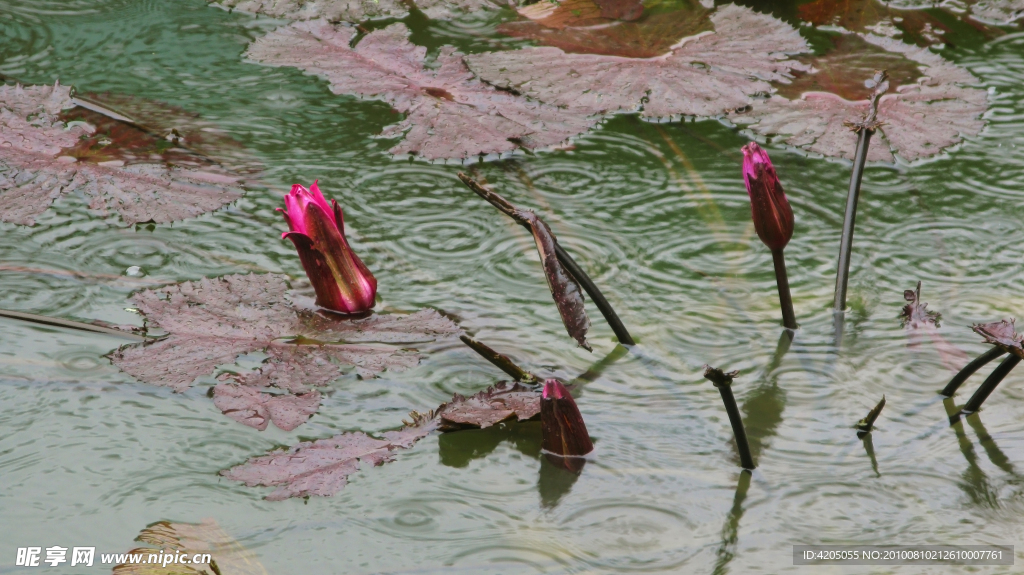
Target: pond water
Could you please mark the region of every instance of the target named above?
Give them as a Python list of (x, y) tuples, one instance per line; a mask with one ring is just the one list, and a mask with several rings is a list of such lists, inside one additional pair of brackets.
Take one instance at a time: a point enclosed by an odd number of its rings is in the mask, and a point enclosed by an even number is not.
[[(1012, 373), (968, 426), (950, 427), (939, 391), (954, 373), (943, 341), (973, 357), (986, 349), (969, 325), (1024, 314), (1020, 238), (1024, 232), (1024, 34), (1013, 28), (991, 42), (968, 38), (941, 54), (973, 72), (991, 92), (986, 130), (933, 162), (868, 167), (858, 216), (845, 340), (837, 350), (830, 307), (850, 165), (768, 146), (795, 212), (796, 233), (786, 252), (799, 328), (789, 352), (774, 361), (781, 330), (770, 254), (754, 233), (740, 167), (745, 136), (720, 121), (652, 123), (622, 114), (576, 140), (573, 147), (464, 166), (393, 158), (386, 152), (396, 141), (373, 137), (399, 118), (387, 104), (331, 94), (325, 81), (297, 70), (248, 64), (241, 56), (248, 43), (284, 22), (220, 9), (198, 0), (0, 0), (0, 73), (32, 83), (69, 83), (84, 91), (128, 94), (197, 111), (249, 148), (263, 165), (262, 183), (225, 209), (179, 223), (132, 226), (93, 215), (84, 197), (63, 197), (31, 227), (0, 223), (0, 307), (73, 319), (141, 324), (127, 300), (132, 292), (157, 285), (248, 271), (304, 275), (276, 208), (290, 185), (314, 181), (344, 206), (353, 247), (377, 276), (384, 309), (404, 312), (431, 306), (455, 318), (470, 333), (531, 369), (571, 381), (597, 449), (578, 479), (544, 463), (536, 422), (430, 436), (386, 466), (359, 471), (335, 497), (265, 502), (268, 491), (220, 478), (216, 472), (277, 447), (348, 430), (393, 430), (408, 411), (430, 409), (457, 393), (475, 393), (503, 375), (458, 342), (434, 345), (418, 368), (373, 379), (344, 376), (329, 387), (319, 413), (295, 432), (257, 431), (223, 417), (206, 396), (212, 376), (182, 394), (135, 381), (104, 358), (121, 339), (0, 319), (0, 573), (13, 572), (16, 547), (95, 546), (100, 553), (127, 552), (140, 529), (156, 521), (196, 522), (209, 517), (255, 554), (268, 573), (767, 573), (825, 571), (791, 565), (793, 544), (1013, 544), (1024, 540), (1024, 372)], [(558, 320), (529, 235), (463, 187), (455, 174), (468, 168), (511, 200), (542, 213), (563, 244), (602, 288), (640, 345), (625, 350), (591, 304), (593, 354), (576, 347)], [(413, 41), (432, 49), (451, 43), (468, 52), (492, 49), (508, 9), (441, 22), (409, 16)], [(743, 480), (720, 396), (701, 373), (705, 363), (742, 372), (734, 385), (759, 467)], [(904, 292), (920, 281), (928, 308), (943, 313), (935, 334), (908, 334), (898, 319)], [(888, 404), (868, 442), (858, 439), (852, 426), (885, 394)], [(956, 567), (880, 567), (870, 572), (949, 573)], [(111, 566), (65, 566), (47, 572), (100, 573)], [(758, 5), (790, 19), (793, 5)], [(962, 402), (981, 380), (975, 375), (956, 398)], [(1004, 573), (1013, 567), (983, 567), (972, 572)], [(872, 568), (846, 566), (828, 572), (866, 572)]]

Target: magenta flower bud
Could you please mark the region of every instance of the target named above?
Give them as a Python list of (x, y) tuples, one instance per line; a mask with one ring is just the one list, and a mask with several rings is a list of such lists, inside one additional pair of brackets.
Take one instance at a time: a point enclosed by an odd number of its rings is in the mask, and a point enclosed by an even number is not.
[(576, 457), (585, 455), (593, 450), (593, 444), (588, 434), (586, 426), (574, 400), (565, 386), (556, 379), (547, 379), (544, 384), (541, 402), (542, 448), (550, 454), (566, 457)]
[(296, 247), (303, 267), (316, 293), (316, 304), (324, 308), (343, 313), (357, 313), (369, 310), (374, 306), (377, 283), (373, 275), (349, 246), (344, 235), (343, 213), (336, 201), (327, 202), (315, 181), (309, 190), (298, 184), (293, 185), (291, 192), (284, 198), (286, 209), (277, 208), (284, 214), (291, 230), (282, 236), (290, 239)]
[(794, 228), (794, 219), (792, 210), (768, 154), (755, 143), (751, 142), (742, 148), (744, 156), (743, 173), (746, 186), (751, 203), (752, 217), (757, 234), (763, 243), (773, 251), (782, 250), (791, 239)]

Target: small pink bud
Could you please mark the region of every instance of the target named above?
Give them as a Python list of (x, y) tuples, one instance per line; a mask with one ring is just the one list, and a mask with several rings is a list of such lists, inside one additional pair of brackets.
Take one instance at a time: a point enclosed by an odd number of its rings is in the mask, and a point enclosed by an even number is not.
[(743, 173), (746, 186), (751, 203), (752, 217), (757, 234), (763, 243), (773, 251), (782, 250), (791, 239), (794, 228), (794, 219), (792, 210), (768, 154), (757, 144), (752, 142), (741, 148), (744, 155)]
[(574, 400), (565, 386), (556, 379), (547, 379), (544, 385), (541, 402), (542, 440), (542, 448), (550, 454), (566, 457), (576, 457), (585, 455), (593, 450), (593, 445), (582, 417)]
[(349, 246), (344, 235), (343, 213), (335, 200), (328, 204), (315, 181), (309, 190), (298, 184), (293, 185), (291, 192), (284, 198), (286, 209), (280, 209), (289, 225), (290, 231), (282, 235), (292, 241), (297, 250), (304, 269), (316, 293), (316, 302), (319, 306), (342, 313), (361, 313), (374, 307), (377, 283), (375, 278)]

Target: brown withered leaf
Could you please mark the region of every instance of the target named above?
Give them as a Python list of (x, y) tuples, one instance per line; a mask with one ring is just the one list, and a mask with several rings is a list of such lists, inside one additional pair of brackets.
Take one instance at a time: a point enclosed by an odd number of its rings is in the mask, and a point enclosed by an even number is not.
[(459, 178), (472, 190), (515, 221), (530, 230), (533, 235), (544, 268), (546, 280), (554, 301), (569, 335), (575, 339), (580, 347), (593, 351), (585, 337), (591, 323), (584, 307), (583, 293), (576, 279), (563, 267), (556, 254), (557, 241), (547, 224), (531, 211), (518, 208), (496, 193), (478, 183), (464, 174), (459, 172)]
[(36, 216), (46, 210), (58, 197), (79, 191), (91, 198), (90, 208), (103, 212), (114, 211), (128, 224), (150, 221), (164, 223), (196, 216), (219, 208), (242, 195), (238, 176), (213, 166), (198, 168), (159, 163), (144, 163), (129, 165), (120, 160), (106, 161), (100, 164), (77, 160), (74, 154), (82, 138), (89, 139), (96, 128), (80, 122), (67, 127), (61, 117), (64, 111), (74, 106), (67, 87), (55, 86), (0, 86), (0, 220), (33, 226)]
[[(869, 32), (890, 36), (900, 35), (903, 41), (920, 46), (943, 44), (947, 42), (947, 36), (956, 32), (948, 23), (958, 17), (957, 11), (947, 11), (940, 17), (933, 7), (942, 7), (940, 2), (921, 2), (917, 5), (901, 5), (897, 2), (885, 2), (878, 0), (815, 0), (797, 7), (797, 17), (816, 26), (836, 26), (852, 32)], [(1001, 34), (999, 30), (971, 20), (965, 21), (985, 38), (993, 38)]]
[[(901, 86), (895, 93), (888, 93), (880, 99), (877, 118), (881, 124), (869, 147), (868, 161), (894, 162), (897, 155), (907, 162), (934, 155), (980, 132), (984, 124), (981, 117), (987, 108), (987, 91), (974, 87), (978, 82), (970, 73), (923, 48), (916, 48), (891, 39), (873, 35), (863, 35), (865, 41), (918, 63), (924, 76), (914, 83)], [(753, 131), (765, 135), (783, 135), (786, 143), (816, 154), (853, 159), (857, 136), (847, 125), (862, 121), (869, 106), (868, 100), (850, 101), (827, 92), (810, 92), (795, 101), (777, 95), (758, 105), (749, 113), (734, 115), (733, 120), (739, 124), (748, 124)]]
[(937, 328), (941, 319), (941, 314), (937, 312), (927, 310), (927, 303), (921, 302), (920, 298), (921, 286), (921, 282), (918, 282), (916, 290), (904, 290), (904, 298), (908, 303), (902, 308), (900, 316), (902, 326), (908, 329), (918, 329), (922, 327), (932, 327)]
[(698, 116), (715, 116), (751, 106), (754, 95), (771, 93), (770, 81), (787, 82), (792, 70), (806, 67), (785, 55), (809, 51), (806, 42), (793, 27), (770, 16), (730, 4), (718, 8), (710, 19), (715, 31), (683, 38), (669, 53), (651, 58), (632, 58), (595, 54), (571, 54), (555, 47), (539, 47), (471, 55), (464, 58), (471, 70), (490, 83), (566, 109), (589, 114), (599, 114), (639, 110), (645, 117)]
[(252, 43), (245, 54), (252, 60), (275, 66), (292, 66), (326, 78), (335, 94), (347, 94), (385, 101), (407, 117), (383, 131), (382, 136), (390, 138), (404, 136), (403, 140), (389, 151), (394, 154), (416, 154), (428, 159), (454, 159), (509, 152), (519, 147), (534, 149), (556, 146), (592, 127), (596, 121), (586, 114), (568, 112), (499, 90), (474, 78), (455, 49), (449, 46), (442, 47), (433, 68), (424, 68), (426, 48), (412, 44), (408, 39), (409, 29), (399, 23), (366, 34), (353, 49), (350, 45), (356, 33), (355, 28), (331, 25), (324, 20), (295, 23), (278, 29)]
[(324, 0), (218, 0), (218, 4), (234, 10), (296, 20), (307, 20), (323, 18), (332, 22), (348, 21), (355, 22), (378, 18), (401, 18), (409, 13), (410, 6), (414, 6), (425, 14), (428, 18), (439, 19), (449, 18), (460, 13), (473, 12), (484, 9), (496, 9), (509, 4), (500, 0)]
[(515, 418), (518, 422), (538, 417), (541, 407), (541, 394), (539, 389), (524, 386), (518, 383), (500, 382), (486, 390), (468, 397), (455, 394), (450, 402), (441, 405), (435, 412), (441, 431), (450, 431), (471, 428), (486, 428), (501, 422)]
[(1018, 334), (1015, 330), (1015, 319), (1004, 320), (971, 326), (973, 330), (984, 338), (986, 343), (997, 345), (1005, 350), (1018, 355), (1024, 354), (1024, 335)]
[(936, 7), (948, 8), (955, 13), (963, 14), (979, 22), (996, 25), (1007, 25), (1024, 18), (1024, 0), (891, 0), (890, 5), (894, 8), (902, 10), (924, 9)]
[(61, 113), (60, 118), (64, 123), (85, 122), (95, 130), (87, 137), (80, 138), (76, 145), (62, 151), (61, 155), (69, 156), (85, 162), (98, 163), (121, 161), (126, 164), (159, 162), (163, 164), (205, 170), (227, 169), (233, 174), (253, 174), (260, 170), (258, 162), (236, 141), (214, 123), (182, 108), (160, 102), (114, 93), (76, 93), (72, 101), (76, 106)]
[(854, 34), (842, 34), (828, 37), (831, 44), (823, 54), (812, 56), (799, 56), (798, 60), (808, 65), (808, 71), (794, 71), (794, 80), (787, 84), (778, 84), (777, 95), (791, 100), (800, 98), (805, 92), (827, 92), (851, 101), (862, 99), (867, 93), (864, 82), (866, 78), (871, 78), (876, 70), (884, 70), (888, 73), (889, 91), (895, 91), (901, 86), (914, 84), (922, 75), (919, 64), (897, 53), (887, 51)]
[(677, 42), (686, 37), (711, 29), (710, 11), (695, 0), (685, 0), (668, 7), (645, 11), (643, 4), (637, 0), (568, 0), (557, 2), (545, 0), (517, 9), (524, 20), (505, 23), (498, 27), (498, 31), (509, 36), (533, 39), (545, 45), (559, 48), (569, 53), (601, 54), (634, 58), (651, 58), (668, 53)]
[(285, 431), (291, 431), (307, 421), (319, 408), (321, 397), (319, 392), (314, 390), (301, 395), (284, 394), (276, 395), (261, 392), (252, 387), (222, 383), (213, 388), (214, 405), (230, 418), (243, 424), (264, 431), (271, 420), (279, 428)]
[(251, 487), (256, 486), (278, 487), (265, 499), (275, 501), (292, 497), (329, 496), (339, 492), (347, 483), (348, 477), (363, 465), (378, 466), (393, 461), (395, 450), (409, 448), (436, 428), (436, 420), (423, 418), (399, 430), (383, 433), (379, 439), (360, 432), (349, 432), (327, 439), (303, 442), (285, 450), (276, 451), (253, 459), (220, 473), (227, 478), (242, 482)]
[(221, 529), (213, 519), (205, 519), (200, 524), (176, 523), (165, 521), (155, 523), (142, 530), (135, 540), (151, 546), (133, 549), (127, 554), (141, 555), (143, 561), (148, 561), (149, 554), (158, 554), (162, 551), (171, 553), (180, 552), (187, 555), (190, 561), (198, 554), (210, 554), (209, 563), (171, 564), (164, 566), (159, 563), (122, 563), (113, 568), (113, 575), (267, 575), (267, 571), (259, 562), (255, 554), (243, 547), (233, 538)]

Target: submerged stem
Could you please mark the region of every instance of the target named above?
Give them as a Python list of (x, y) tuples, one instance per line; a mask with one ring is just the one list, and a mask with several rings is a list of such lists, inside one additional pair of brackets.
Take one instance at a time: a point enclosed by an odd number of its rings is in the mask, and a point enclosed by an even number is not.
[(784, 257), (783, 249), (772, 250), (773, 261), (774, 265), (781, 310), (783, 318), (783, 324), (787, 329), (794, 330), (797, 328), (788, 279), (788, 275)]
[(988, 397), (1008, 374), (1021, 361), (1021, 357), (1011, 354), (999, 364), (976, 391), (961, 411), (965, 415), (977, 412)]
[(460, 340), (483, 357), (517, 381), (525, 383), (536, 383), (540, 380), (531, 373), (524, 370), (517, 365), (507, 356), (499, 353), (488, 346), (480, 342), (465, 335), (461, 335)]
[(155, 338), (122, 330), (86, 323), (34, 314), (23, 312), (4, 310), (0, 310), (0, 317), (4, 317), (46, 325), (117, 336), (138, 341), (147, 341)]
[(952, 397), (960, 386), (972, 375), (982, 367), (1001, 356), (1007, 352), (1001, 348), (996, 346), (970, 362), (954, 376), (940, 393), (947, 397)]

